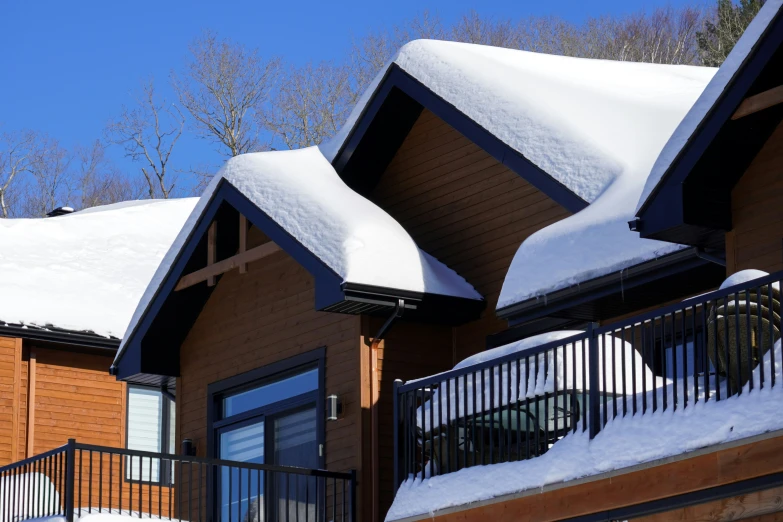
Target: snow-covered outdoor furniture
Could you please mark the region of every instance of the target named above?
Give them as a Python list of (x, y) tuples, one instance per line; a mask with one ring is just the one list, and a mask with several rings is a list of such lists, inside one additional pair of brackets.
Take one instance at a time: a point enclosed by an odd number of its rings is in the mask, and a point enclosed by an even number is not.
[[(435, 379), (431, 386), (413, 394), (408, 402), (417, 404), (415, 414), (415, 444), (425, 456), (418, 468), (433, 468), (438, 471), (482, 463), (524, 459), (540, 455), (566, 434), (577, 429), (579, 423), (586, 424), (585, 409), (590, 390), (588, 334), (582, 331), (558, 331), (531, 337), (477, 354), (462, 361), (449, 372), (429, 379)], [(622, 393), (621, 381), (654, 382), (655, 378), (631, 344), (608, 335), (597, 338), (598, 365), (615, 370), (597, 375), (599, 397), (607, 396), (607, 404)]]
[[(716, 303), (710, 311), (708, 327), (708, 353), (711, 361), (720, 375), (728, 379), (732, 393), (736, 393), (750, 378), (750, 371), (757, 367), (764, 355), (781, 336), (780, 285), (775, 283), (757, 288), (739, 291)], [(720, 286), (724, 289), (769, 274), (756, 270), (744, 270), (733, 275)]]

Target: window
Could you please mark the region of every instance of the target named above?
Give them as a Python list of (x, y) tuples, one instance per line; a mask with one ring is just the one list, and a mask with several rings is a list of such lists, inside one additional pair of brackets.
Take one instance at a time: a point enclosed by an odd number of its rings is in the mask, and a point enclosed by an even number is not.
[[(159, 453), (175, 453), (175, 403), (159, 389), (129, 385), (127, 407), (127, 428), (126, 447), (131, 450)], [(159, 459), (154, 459), (130, 456), (126, 460), (126, 478), (133, 481), (160, 482), (170, 483), (171, 475), (167, 460), (162, 467)]]
[[(211, 423), (211, 444), (215, 456), (225, 460), (313, 468), (321, 467), (323, 455), (321, 450), (323, 426), (322, 382), (323, 374), (323, 349), (210, 385)], [(314, 503), (315, 480), (307, 477), (292, 485), (280, 483), (281, 477), (273, 476), (266, 480), (264, 476), (236, 468), (223, 468), (217, 476), (217, 520), (242, 520), (258, 512), (257, 508), (263, 501), (266, 520), (284, 519), (285, 514), (292, 519), (314, 518)], [(240, 483), (248, 485), (240, 490), (235, 486)], [(279, 504), (268, 499), (280, 499)]]

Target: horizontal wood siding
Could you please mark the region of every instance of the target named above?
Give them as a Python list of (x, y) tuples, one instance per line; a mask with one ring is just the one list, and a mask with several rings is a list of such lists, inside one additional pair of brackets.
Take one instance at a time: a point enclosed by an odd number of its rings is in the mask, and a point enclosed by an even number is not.
[[(372, 200), (402, 224), (421, 248), (459, 273), (485, 297), (487, 305), (480, 320), (455, 328), (401, 323), (393, 327), (379, 350), (380, 401), (379, 406), (380, 488), (379, 497), (382, 518), (393, 499), (392, 387), (394, 379), (412, 379), (446, 370), (465, 357), (484, 350), (486, 336), (504, 330), (507, 324), (495, 317), (495, 307), (507, 270), (520, 244), (533, 233), (568, 216), (569, 212), (499, 162), (429, 111), (425, 109), (391, 162), (371, 196)], [(380, 325), (380, 320), (365, 322), (363, 334), (368, 342)]]
[(771, 272), (783, 270), (783, 123), (775, 131), (751, 164), (732, 192), (732, 212), (733, 230), (727, 234), (727, 269), (730, 274), (743, 269), (753, 268)]
[(65, 444), (70, 437), (80, 442), (115, 447), (123, 447), (125, 438), (122, 428), (124, 425), (123, 397), (126, 385), (107, 373), (113, 357), (91, 354), (79, 353), (32, 346), (28, 349), (36, 353), (35, 433), (34, 453), (38, 454)]
[(421, 248), (455, 270), (476, 288), (488, 301), (481, 320), (458, 328), (455, 337), (455, 357), (459, 360), (484, 349), (486, 335), (506, 329), (506, 324), (495, 317), (494, 309), (511, 260), (524, 239), (544, 227), (568, 216), (569, 212), (522, 178), (498, 162), (487, 153), (429, 111), (424, 110), (395, 156), (370, 198), (402, 224)]
[[(359, 317), (314, 311), (314, 283), (311, 275), (284, 252), (279, 252), (248, 265), (248, 273), (240, 275), (236, 269), (224, 274), (181, 347), (181, 375), (178, 381), (178, 442), (187, 437), (193, 439), (200, 457), (207, 454), (207, 385), (324, 346), (326, 350), (325, 390), (327, 395), (336, 394), (342, 399), (344, 412), (340, 420), (326, 423), (326, 441), (325, 454), (327, 470), (343, 471), (360, 468), (358, 441), (360, 411), (358, 381), (359, 373)], [(259, 234), (252, 228), (248, 248), (259, 243)]]

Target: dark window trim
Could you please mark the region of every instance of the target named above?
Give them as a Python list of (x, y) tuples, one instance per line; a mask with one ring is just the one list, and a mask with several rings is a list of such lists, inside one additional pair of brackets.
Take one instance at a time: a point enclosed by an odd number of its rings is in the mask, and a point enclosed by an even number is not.
[[(217, 453), (215, 430), (228, 425), (245, 420), (258, 412), (254, 410), (235, 415), (228, 419), (221, 419), (221, 406), (222, 396), (231, 391), (239, 391), (250, 388), (256, 383), (272, 376), (316, 364), (318, 369), (318, 388), (316, 392), (316, 442), (319, 448), (325, 444), (325, 365), (326, 347), (322, 346), (308, 352), (291, 357), (209, 384), (207, 390), (207, 458), (213, 458)], [(325, 467), (325, 451), (319, 453), (318, 459), (320, 469)], [(294, 402), (305, 394), (289, 399)]]
[[(130, 424), (129, 420), (130, 404), (130, 394), (131, 388), (139, 388), (151, 390), (160, 393), (161, 397), (161, 427), (160, 431), (161, 441), (161, 448), (159, 453), (176, 453), (176, 448), (167, 448), (166, 446), (170, 438), (170, 427), (171, 403), (176, 403), (170, 397), (159, 388), (130, 383), (126, 387), (125, 430), (125, 448), (128, 450)], [(159, 476), (157, 481), (151, 480), (145, 480), (141, 477), (137, 480), (128, 477), (128, 468), (123, 470), (123, 478), (126, 483), (155, 484), (162, 486), (173, 486), (174, 482), (171, 479), (169, 466), (164, 466), (164, 462), (159, 462)]]

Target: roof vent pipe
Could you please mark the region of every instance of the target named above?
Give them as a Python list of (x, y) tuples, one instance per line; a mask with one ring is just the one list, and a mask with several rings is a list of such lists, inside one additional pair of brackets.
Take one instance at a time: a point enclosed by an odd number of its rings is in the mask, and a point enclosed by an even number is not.
[(48, 213), (47, 212), (47, 217), (55, 217), (70, 214), (74, 212), (74, 210), (72, 207), (65, 206), (59, 207), (54, 209)]

